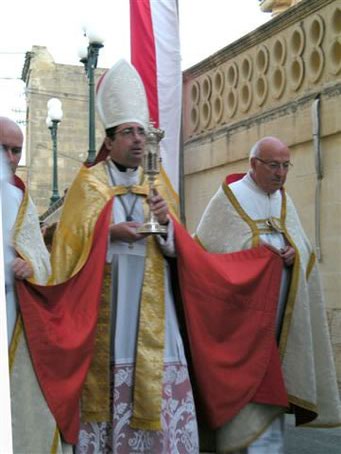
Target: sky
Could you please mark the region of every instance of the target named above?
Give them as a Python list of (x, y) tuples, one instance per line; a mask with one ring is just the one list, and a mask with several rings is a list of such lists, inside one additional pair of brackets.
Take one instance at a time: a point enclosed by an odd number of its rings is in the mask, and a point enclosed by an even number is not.
[[(80, 46), (84, 44), (83, 27), (91, 27), (104, 38), (104, 46), (100, 52), (98, 67), (110, 67), (120, 58), (130, 59), (129, 18), (129, 0), (97, 0), (93, 2), (86, 0), (60, 0), (56, 2), (48, 2), (44, 0), (31, 0), (23, 2), (15, 0), (3, 4), (1, 10), (2, 19), (0, 29), (0, 115), (6, 115), (20, 122), (25, 118), (25, 103), (24, 84), (20, 79), (26, 52), (30, 51), (33, 45), (46, 46), (56, 63), (71, 64), (80, 64), (78, 54)], [(270, 19), (272, 15), (260, 11), (258, 0), (178, 0), (179, 8), (180, 40), (183, 71), (253, 30)]]

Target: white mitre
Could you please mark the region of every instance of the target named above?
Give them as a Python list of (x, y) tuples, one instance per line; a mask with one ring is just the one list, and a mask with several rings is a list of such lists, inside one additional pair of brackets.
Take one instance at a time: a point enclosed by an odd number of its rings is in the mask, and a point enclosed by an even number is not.
[(141, 78), (135, 68), (125, 60), (121, 59), (110, 69), (105, 73), (99, 81), (97, 87), (97, 108), (100, 118), (105, 129), (111, 128), (124, 123), (133, 122), (138, 123), (147, 130), (149, 119), (149, 115), (147, 99), (145, 89)]

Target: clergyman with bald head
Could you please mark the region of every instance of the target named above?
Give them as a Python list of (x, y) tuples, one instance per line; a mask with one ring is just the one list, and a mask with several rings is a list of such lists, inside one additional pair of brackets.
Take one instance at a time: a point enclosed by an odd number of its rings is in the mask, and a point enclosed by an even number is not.
[[(289, 404), (288, 408), (267, 404), (263, 401), (255, 402), (251, 398), (238, 414), (216, 431), (217, 452), (236, 452), (241, 453), (260, 452), (283, 453), (284, 414), (289, 411), (295, 414), (297, 425), (302, 424), (324, 427), (341, 424), (341, 412), (334, 363), (329, 337), (324, 298), (314, 251), (303, 229), (293, 202), (285, 189), (286, 180), (292, 166), (290, 149), (284, 142), (275, 137), (263, 137), (249, 151), (249, 171), (245, 174), (239, 173), (228, 176), (210, 201), (196, 229), (196, 239), (207, 251), (215, 253), (230, 253), (266, 245), (281, 257), (283, 265), (276, 313), (273, 318), (273, 331), (281, 359), (281, 369)], [(269, 297), (264, 291), (264, 300)], [(268, 392), (272, 394), (276, 391), (272, 389)]]
[[(26, 327), (22, 322), (22, 317), (17, 290), (19, 283), (27, 281), (39, 284), (46, 284), (50, 271), (50, 265), (49, 254), (47, 250), (40, 230), (38, 213), (23, 181), (15, 174), (22, 155), (24, 137), (20, 126), (10, 118), (0, 116), (0, 147), (1, 159), (0, 163), (2, 218), (2, 226), (6, 242), (4, 246), (6, 311), (7, 315), (7, 333), (9, 353), (12, 427), (13, 441), (13, 452), (50, 452), (53, 445), (58, 452), (63, 452), (59, 435), (56, 429), (56, 423), (47, 405), (37, 379), (36, 373), (27, 344)], [(2, 178), (7, 170), (7, 178)], [(39, 337), (39, 333), (35, 333), (36, 338)]]

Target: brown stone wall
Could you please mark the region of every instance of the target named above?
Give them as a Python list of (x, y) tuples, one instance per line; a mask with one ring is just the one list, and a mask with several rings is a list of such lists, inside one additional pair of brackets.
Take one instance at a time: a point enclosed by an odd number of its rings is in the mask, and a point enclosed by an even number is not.
[[(339, 379), (341, 384), (341, 339), (340, 335), (341, 317), (341, 193), (340, 189), (341, 157), (341, 0), (305, 0), (270, 21), (255, 31), (184, 72), (184, 157), (186, 218), (189, 231), (194, 230), (208, 201), (228, 173), (244, 171), (248, 168), (248, 156), (251, 146), (261, 137), (269, 135), (277, 136), (290, 146), (294, 166), (288, 175), (287, 188), (294, 200), (304, 227), (314, 245), (316, 241), (316, 203), (320, 200), (321, 256), (320, 266), (325, 293), (332, 340), (336, 358)], [(315, 194), (317, 182), (314, 155), (312, 107), (316, 99), (320, 100), (321, 147), (324, 171), (319, 198)]]

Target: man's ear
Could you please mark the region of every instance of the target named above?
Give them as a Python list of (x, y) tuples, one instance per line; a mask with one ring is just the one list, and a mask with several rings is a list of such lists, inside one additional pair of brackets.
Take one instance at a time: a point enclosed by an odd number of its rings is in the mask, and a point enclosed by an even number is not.
[(250, 160), (250, 167), (254, 172), (256, 164), (256, 159), (255, 157), (251, 157)]
[(113, 139), (107, 136), (106, 136), (104, 141), (105, 145), (108, 150), (111, 150), (113, 145)]

